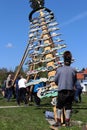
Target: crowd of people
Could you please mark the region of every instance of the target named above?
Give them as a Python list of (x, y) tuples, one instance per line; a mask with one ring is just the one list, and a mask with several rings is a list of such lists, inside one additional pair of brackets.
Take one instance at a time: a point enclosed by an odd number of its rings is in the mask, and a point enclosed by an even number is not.
[[(82, 88), (80, 84), (79, 80), (77, 80), (77, 75), (76, 69), (70, 66), (72, 61), (72, 55), (70, 51), (66, 51), (63, 56), (64, 60), (64, 65), (60, 67), (56, 70), (55, 79), (54, 81), (57, 86), (58, 84), (58, 94), (56, 107), (57, 109), (57, 120), (54, 126), (61, 126), (61, 115), (63, 111), (63, 107), (65, 110), (65, 122), (66, 126), (69, 126), (70, 124), (70, 120), (72, 107), (72, 103), (75, 102), (77, 103), (82, 101), (81, 96), (82, 92)], [(20, 106), (21, 102), (24, 102), (24, 105), (28, 106), (28, 101), (34, 101), (34, 103), (36, 106), (40, 106), (40, 102), (41, 102), (40, 98), (37, 96), (38, 88), (43, 87), (46, 85), (46, 84), (42, 82), (38, 84), (32, 85), (30, 87), (26, 87), (27, 80), (22, 75), (18, 76), (16, 80), (14, 85), (12, 85), (12, 81), (13, 82), (11, 74), (9, 74), (7, 78), (2, 85), (2, 93), (3, 97), (7, 99), (8, 103), (10, 101), (13, 95), (14, 95), (14, 98), (16, 98), (17, 104), (18, 105)], [(34, 79), (33, 75), (29, 80), (28, 82)], [(41, 76), (37, 75), (36, 79), (39, 79), (40, 77)]]
[[(35, 107), (36, 106), (40, 106), (40, 102), (41, 102), (40, 98), (37, 96), (38, 88), (43, 87), (44, 87), (45, 83), (43, 82), (37, 83), (39, 84), (32, 85), (28, 87), (26, 87), (26, 83), (28, 82), (34, 79), (34, 78), (32, 75), (31, 78), (30, 77), (29, 81), (25, 80), (27, 79), (25, 78), (21, 75), (19, 75), (15, 81), (14, 86), (13, 83), (13, 79), (11, 74), (9, 74), (6, 80), (2, 83), (1, 87), (2, 89), (2, 94), (5, 99), (6, 97), (7, 102), (8, 102), (10, 101), (12, 97), (16, 99), (17, 105), (19, 105), (20, 107), (21, 102), (25, 102), (24, 103), (26, 106), (29, 105), (29, 102), (34, 102)], [(36, 79), (40, 79), (40, 77), (41, 76), (37, 75)]]

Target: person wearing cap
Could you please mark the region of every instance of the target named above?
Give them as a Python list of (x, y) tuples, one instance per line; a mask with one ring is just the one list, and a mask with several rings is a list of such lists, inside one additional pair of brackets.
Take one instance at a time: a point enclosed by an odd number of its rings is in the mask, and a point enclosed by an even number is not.
[(64, 65), (58, 68), (56, 72), (55, 79), (55, 84), (58, 85), (58, 95), (56, 109), (57, 107), (57, 121), (55, 125), (57, 126), (61, 126), (61, 115), (63, 111), (64, 108), (65, 111), (65, 125), (68, 126), (70, 125), (70, 117), (72, 108), (72, 104), (74, 97), (74, 92), (75, 84), (77, 79), (76, 78), (76, 69), (70, 66), (71, 64), (72, 59), (72, 55), (70, 51), (65, 51), (63, 55), (64, 63)]

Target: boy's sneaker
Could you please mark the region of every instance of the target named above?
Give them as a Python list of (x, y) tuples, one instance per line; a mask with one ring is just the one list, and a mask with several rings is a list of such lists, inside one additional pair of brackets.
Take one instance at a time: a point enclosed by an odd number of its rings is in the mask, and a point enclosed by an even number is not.
[(68, 122), (65, 122), (65, 126), (68, 127), (70, 126), (70, 122), (66, 121)]
[(61, 127), (61, 122), (56, 122), (56, 123), (51, 126), (57, 127)]
[(26, 107), (30, 106), (28, 104), (24, 104), (25, 108)]

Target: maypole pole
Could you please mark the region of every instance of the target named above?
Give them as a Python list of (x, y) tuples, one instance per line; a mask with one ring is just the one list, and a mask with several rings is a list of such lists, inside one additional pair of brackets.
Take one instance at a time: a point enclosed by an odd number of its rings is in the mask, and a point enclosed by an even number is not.
[[(44, 82), (45, 82), (49, 83), (50, 88), (49, 88), (50, 90), (54, 89), (55, 90), (56, 88), (56, 92), (57, 92), (57, 86), (55, 85), (54, 78), (56, 71), (56, 70), (60, 65), (60, 64), (58, 65), (59, 60), (63, 53), (58, 53), (58, 50), (66, 47), (66, 45), (64, 44), (59, 44), (60, 42), (64, 40), (59, 39), (60, 33), (58, 33), (58, 34), (53, 31), (56, 31), (60, 29), (54, 26), (59, 25), (57, 24), (54, 18), (54, 16), (53, 12), (49, 9), (45, 7), (44, 6), (44, 0), (29, 0), (30, 4), (30, 6), (32, 9), (33, 10), (29, 13), (30, 29), (29, 36), (29, 40), (28, 44), (26, 48), (23, 56), (17, 71), (14, 77), (13, 83), (13, 85), (15, 81), (20, 71), (20, 70), (24, 63), (27, 56), (31, 59), (32, 59), (32, 62), (29, 62), (28, 65), (27, 79), (28, 83), (25, 85), (28, 86), (28, 87), (37, 83), (36, 78), (37, 74), (41, 74), (40, 75), (44, 72), (46, 73), (46, 78)], [(34, 75), (34, 79), (36, 79), (32, 82), (30, 82), (29, 79), (31, 75)], [(56, 115), (55, 106), (54, 109), (55, 121), (56, 119)], [(42, 66), (42, 70), (38, 68)], [(40, 52), (39, 49), (44, 50)], [(42, 80), (41, 80), (37, 82), (43, 82)], [(59, 43), (57, 44), (55, 46), (55, 43)], [(56, 93), (56, 95), (59, 94), (57, 93)], [(57, 64), (57, 65), (55, 64), (56, 62)], [(54, 94), (53, 96), (55, 97)], [(57, 38), (58, 36), (58, 40)], [(45, 64), (45, 68), (44, 66)], [(47, 87), (46, 85), (45, 87)]]
[(16, 72), (13, 80), (12, 85), (14, 85), (16, 79), (23, 65), (28, 54), (29, 43), (28, 43), (24, 53), (20, 63)]
[[(34, 10), (30, 13), (29, 18), (30, 22), (33, 22), (32, 18), (33, 14), (37, 12), (38, 10), (40, 14), (40, 18), (41, 22), (40, 24), (42, 32), (41, 36), (41, 40), (42, 38), (45, 46), (45, 44), (49, 44), (48, 45), (47, 47), (44, 47), (44, 52), (49, 51), (50, 52), (50, 49), (51, 51), (54, 46), (54, 43), (51, 35), (49, 31), (47, 30), (49, 29), (47, 25), (46, 20), (44, 13), (44, 9), (45, 10), (49, 12), (49, 17), (51, 14), (51, 19), (50, 19), (51, 21), (54, 17), (54, 15), (51, 10), (48, 9), (44, 7), (44, 0), (30, 0), (31, 6), (33, 9)], [(48, 72), (47, 76), (50, 81), (50, 78), (55, 76), (56, 70), (51, 70), (53, 71), (48, 71)], [(44, 59), (49, 59), (49, 58), (53, 59), (54, 57), (53, 53), (48, 53), (48, 55), (47, 53), (44, 57)], [(54, 60), (51, 60), (53, 61), (47, 62), (46, 67), (49, 68), (50, 67), (54, 68)], [(57, 88), (57, 86), (56, 86), (54, 81), (51, 81), (50, 84), (51, 88)], [(54, 111), (55, 119), (56, 121), (56, 111), (54, 106)], [(54, 55), (56, 52), (57, 51), (54, 51)], [(37, 75), (36, 73), (34, 78), (36, 78), (36, 74)], [(48, 39), (46, 40), (43, 39)], [(28, 78), (29, 80), (29, 75)]]

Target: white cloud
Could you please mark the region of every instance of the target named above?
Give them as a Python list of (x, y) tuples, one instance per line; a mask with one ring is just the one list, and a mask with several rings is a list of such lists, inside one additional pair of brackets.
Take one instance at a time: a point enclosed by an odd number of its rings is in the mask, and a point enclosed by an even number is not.
[(64, 26), (75, 22), (86, 17), (87, 17), (87, 11), (84, 12), (76, 16), (65, 22), (60, 25), (63, 26)]
[(12, 48), (13, 46), (13, 44), (11, 43), (9, 43), (5, 46), (8, 48)]

